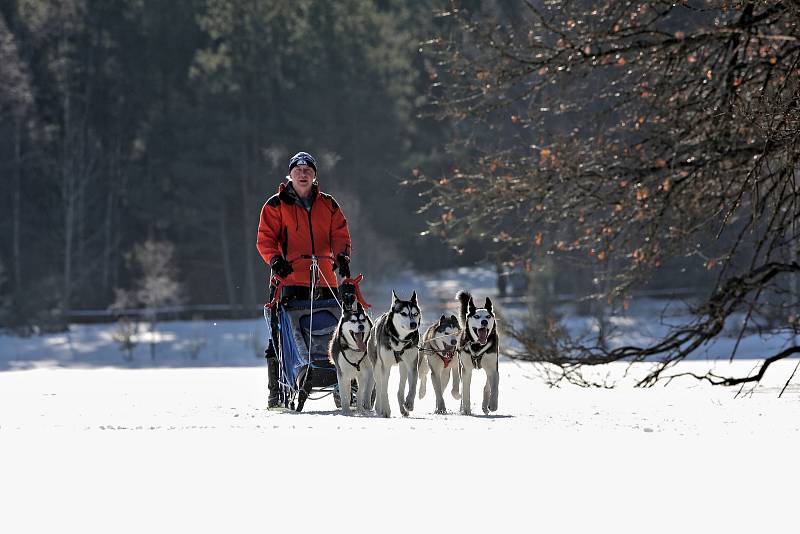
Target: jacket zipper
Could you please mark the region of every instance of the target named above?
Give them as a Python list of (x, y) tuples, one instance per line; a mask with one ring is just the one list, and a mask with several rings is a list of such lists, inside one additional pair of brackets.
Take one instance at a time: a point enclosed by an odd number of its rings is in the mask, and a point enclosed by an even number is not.
[(313, 234), (312, 219), (311, 214), (311, 210), (310, 208), (307, 212), (309, 225), (309, 229), (311, 241), (312, 249), (312, 255), (315, 255), (315, 247)]
[[(313, 230), (311, 212), (311, 207), (307, 211), (309, 227), (309, 232), (311, 240), (312, 252), (312, 256), (315, 256), (315, 247), (313, 234)], [(313, 285), (314, 281), (312, 280), (313, 272), (309, 272), (309, 283)], [(306, 208), (301, 208), (304, 209)]]

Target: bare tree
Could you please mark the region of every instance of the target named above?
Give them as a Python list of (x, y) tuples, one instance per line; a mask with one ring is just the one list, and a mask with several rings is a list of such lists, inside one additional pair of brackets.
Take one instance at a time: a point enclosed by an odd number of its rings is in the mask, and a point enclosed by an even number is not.
[(148, 240), (134, 247), (134, 257), (140, 268), (142, 275), (137, 284), (137, 299), (144, 307), (146, 311), (146, 318), (150, 321), (151, 341), (151, 359), (155, 359), (155, 348), (156, 328), (159, 308), (169, 305), (179, 304), (181, 300), (181, 288), (177, 278), (177, 272), (174, 255), (174, 247), (171, 243)]
[[(443, 177), (418, 176), (415, 182), (427, 186), (425, 211), (432, 214), (431, 230), (459, 248), (467, 237), (493, 239), (508, 258), (524, 263), (539, 252), (588, 267), (601, 279), (594, 298), (616, 303), (678, 256), (716, 275), (716, 282), (685, 323), (673, 325), (665, 337), (647, 346), (608, 347), (598, 339), (589, 342), (573, 339), (558, 327), (546, 332), (512, 328), (528, 359), (554, 364), (559, 371), (552, 380), (566, 379), (585, 384), (582, 367), (618, 361), (655, 361), (653, 368), (638, 384), (648, 386), (669, 378), (666, 370), (721, 334), (734, 316), (745, 316), (737, 335), (763, 330), (777, 316), (779, 328), (797, 335), (798, 217), (797, 171), (800, 154), (800, 5), (794, 2), (742, 2), (645, 0), (590, 2), (564, 0), (543, 2), (525, 1), (510, 10), (490, 2), (479, 14), (464, 11), (454, 2), (449, 14), (459, 31), (432, 41), (430, 51), (437, 59), (436, 112), (457, 122), (465, 134), (458, 169)], [(765, 354), (760, 372), (742, 377), (701, 376), (715, 384), (757, 382), (771, 363), (800, 352), (799, 346), (791, 345), (774, 354)]]
[(125, 359), (128, 361), (133, 361), (133, 351), (138, 343), (139, 323), (139, 316), (131, 312), (139, 306), (135, 290), (114, 289), (115, 298), (109, 308), (117, 316), (116, 327), (112, 333), (112, 337), (124, 355)]
[[(134, 306), (144, 308), (144, 317), (149, 324), (151, 360), (155, 360), (156, 350), (158, 315), (167, 306), (180, 304), (182, 300), (181, 286), (177, 279), (178, 273), (175, 265), (174, 246), (168, 242), (149, 240), (135, 245), (129, 256), (138, 272), (134, 288), (130, 290), (117, 289), (115, 303), (112, 308), (124, 313)], [(136, 323), (121, 321), (119, 341), (122, 348), (128, 352), (129, 356), (133, 346), (128, 343), (136, 329)]]

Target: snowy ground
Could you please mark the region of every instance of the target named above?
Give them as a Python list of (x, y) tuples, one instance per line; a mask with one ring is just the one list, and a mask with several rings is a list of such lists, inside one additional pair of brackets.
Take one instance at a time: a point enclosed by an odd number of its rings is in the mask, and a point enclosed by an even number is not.
[[(0, 532), (259, 532), (279, 530), (339, 532), (538, 532), (751, 532), (796, 531), (800, 513), (796, 504), (800, 442), (800, 376), (777, 398), (798, 360), (774, 363), (760, 387), (735, 399), (738, 388), (716, 388), (687, 379), (664, 388), (634, 389), (627, 385), (641, 369), (615, 365), (603, 371), (623, 379), (619, 389), (547, 388), (531, 364), (504, 358), (501, 362), (500, 407), (496, 415), (467, 417), (456, 414), (458, 402), (447, 395), (448, 415), (433, 415), (434, 400), (431, 387), (409, 418), (401, 418), (392, 395), (393, 418), (345, 417), (336, 413), (331, 397), (309, 402), (302, 414), (267, 412), (262, 321), (164, 323), (158, 327), (156, 360), (150, 358), (147, 333), (142, 331), (132, 360), (126, 360), (113, 341), (113, 325), (75, 325), (66, 333), (30, 338), (0, 337)], [(423, 304), (439, 294), (445, 304), (460, 286), (477, 287), (476, 295), (490, 294), (493, 280), (489, 270), (457, 272), (422, 282)], [(787, 341), (746, 339), (747, 358)], [(716, 370), (746, 374), (758, 362), (744, 358)], [(637, 335), (654, 322), (641, 313), (630, 316), (629, 331)], [(399, 292), (408, 293), (421, 282), (411, 277), (393, 282)], [(696, 359), (675, 370), (705, 371), (713, 363)], [(386, 288), (370, 298), (379, 310), (389, 304)], [(473, 408), (478, 414), (483, 375), (473, 385)], [(429, 321), (440, 311), (429, 304)]]
[[(670, 531), (791, 531), (796, 527), (797, 450), (800, 445), (800, 388), (793, 386), (778, 400), (777, 394), (792, 365), (775, 366), (763, 386), (746, 398), (733, 399), (734, 391), (685, 382), (658, 389), (587, 390), (570, 387), (550, 389), (543, 385), (530, 364), (502, 360), (500, 410), (493, 416), (434, 415), (430, 391), (409, 418), (401, 418), (393, 401), (393, 419), (340, 416), (329, 398), (309, 402), (303, 414), (269, 412), (264, 409), (264, 368), (41, 369), (0, 373), (0, 499), (5, 532), (255, 532), (280, 528), (344, 532), (436, 530), (569, 531), (586, 528), (601, 532)], [(458, 402), (448, 397), (448, 407), (455, 410)]]

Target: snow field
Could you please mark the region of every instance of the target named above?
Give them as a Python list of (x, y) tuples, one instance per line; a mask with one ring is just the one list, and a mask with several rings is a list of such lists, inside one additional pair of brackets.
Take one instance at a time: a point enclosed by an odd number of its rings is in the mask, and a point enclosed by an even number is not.
[[(445, 393), (449, 415), (435, 415), (432, 385), (409, 418), (401, 418), (396, 400), (398, 370), (393, 368), (390, 384), (391, 419), (339, 415), (331, 398), (308, 402), (301, 415), (266, 411), (265, 327), (261, 318), (248, 321), (171, 322), (158, 324), (156, 360), (149, 358), (149, 334), (142, 325), (132, 361), (126, 361), (114, 341), (114, 325), (73, 325), (69, 333), (27, 338), (0, 336), (0, 533), (301, 532), (393, 533), (440, 532), (703, 532), (789, 532), (797, 530), (797, 452), (800, 448), (800, 376), (777, 398), (797, 360), (773, 363), (761, 386), (734, 399), (738, 388), (716, 388), (688, 379), (645, 390), (629, 387), (643, 368), (615, 364), (595, 371), (598, 378), (621, 382), (617, 389), (548, 388), (530, 363), (501, 358), (499, 411), (487, 418), (480, 411), (484, 373), (473, 375), (471, 418), (457, 414), (459, 402)], [(444, 310), (454, 311), (456, 290), (468, 286), (479, 300), (495, 294), (492, 269), (456, 269), (423, 277), (410, 271), (379, 287), (363, 287), (376, 317), (388, 306), (392, 288), (403, 298), (417, 289), (428, 325)], [(645, 342), (663, 333), (660, 303), (635, 302), (628, 317), (613, 318), (623, 330), (616, 343)], [(723, 338), (674, 370), (704, 372), (711, 366), (722, 374), (747, 374), (759, 362), (710, 363), (702, 357), (729, 353), (736, 339)], [(791, 341), (780, 335), (767, 339), (745, 336), (738, 356), (756, 358)], [(592, 330), (591, 320), (567, 317), (569, 328)], [(512, 320), (525, 309), (508, 307), (506, 317)]]
[[(345, 417), (335, 411), (331, 397), (309, 402), (301, 415), (265, 411), (265, 368), (101, 369), (44, 369), (0, 373), (0, 496), (3, 532), (265, 532), (276, 528), (294, 531), (375, 532), (456, 531), (557, 531), (642, 532), (706, 531), (717, 532), (788, 531), (796, 522), (797, 449), (800, 444), (800, 389), (792, 385), (780, 400), (776, 396), (794, 365), (789, 361), (770, 369), (764, 385), (745, 398), (733, 399), (735, 391), (682, 380), (667, 388), (602, 390), (544, 386), (531, 363), (501, 360), (500, 406), (496, 416), (435, 415), (432, 389), (407, 419), (400, 417), (394, 394), (390, 396), (393, 418)], [(473, 411), (480, 411), (482, 372), (473, 385)], [(459, 403), (446, 394), (447, 407), (455, 413)], [(391, 387), (396, 392), (398, 372), (393, 369)], [(695, 371), (703, 362), (686, 362)]]

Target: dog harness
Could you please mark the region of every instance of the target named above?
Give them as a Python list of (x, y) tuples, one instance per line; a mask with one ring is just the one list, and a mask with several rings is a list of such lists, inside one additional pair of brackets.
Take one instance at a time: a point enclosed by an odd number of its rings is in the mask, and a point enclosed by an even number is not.
[(346, 278), (341, 281), (340, 287), (346, 284), (350, 284), (354, 286), (355, 295), (356, 299), (362, 306), (364, 310), (368, 310), (372, 305), (368, 304), (361, 293), (359, 284), (363, 278), (363, 273), (360, 273), (357, 277), (353, 278)]
[[(435, 349), (430, 349), (430, 351), (437, 355), (442, 361), (445, 369), (447, 369), (455, 356), (446, 356), (447, 352), (445, 351), (439, 351)], [(455, 352), (452, 353), (455, 354)]]
[(487, 342), (484, 346), (477, 342), (470, 342), (462, 345), (463, 349), (467, 351), (470, 355), (472, 361), (473, 367), (478, 369), (482, 369), (482, 357), (488, 350), (491, 346), (491, 344)]
[[(367, 351), (365, 351), (363, 356), (355, 363), (352, 362), (348, 359), (344, 350), (345, 348), (340, 341), (340, 347), (342, 350), (341, 354), (347, 363), (356, 368), (357, 371), (360, 371), (360, 364), (363, 362), (367, 355)], [(348, 346), (347, 348), (352, 348)]]
[(446, 369), (449, 365), (456, 356), (451, 356), (449, 357), (445, 356), (447, 351), (440, 351), (436, 349), (432, 348), (424, 348), (424, 345), (417, 348), (422, 352), (431, 352), (437, 355), (443, 362)]
[(450, 357), (445, 356), (446, 352), (442, 352), (434, 351), (434, 353), (438, 355), (442, 360), (444, 365), (444, 368), (447, 369), (452, 360), (454, 356), (448, 356)]
[[(388, 317), (384, 327), (384, 331), (388, 336), (391, 342), (386, 344), (387, 348), (393, 352), (395, 357), (396, 363), (400, 363), (402, 354), (412, 345), (416, 345), (419, 337), (419, 332), (414, 332), (409, 339), (405, 340), (400, 339), (399, 336), (394, 335), (392, 331), (388, 327), (390, 324)], [(391, 341), (398, 345), (402, 345), (401, 350), (394, 350), (392, 347)]]

